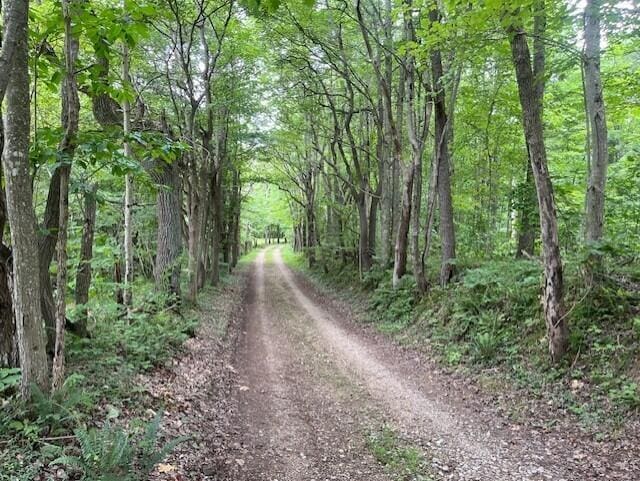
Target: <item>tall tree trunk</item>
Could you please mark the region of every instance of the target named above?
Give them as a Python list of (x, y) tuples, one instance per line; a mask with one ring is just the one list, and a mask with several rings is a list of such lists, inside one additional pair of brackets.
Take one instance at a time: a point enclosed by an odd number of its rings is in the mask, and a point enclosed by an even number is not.
[(38, 239), (39, 270), (41, 297), (41, 306), (48, 342), (48, 350), (51, 356), (53, 355), (55, 339), (56, 308), (51, 280), (50, 267), (56, 248), (59, 218), (60, 198), (60, 165), (54, 170), (49, 183), (49, 187), (43, 220), (40, 229), (42, 233)]
[(414, 165), (415, 173), (414, 177), (413, 200), (413, 210), (411, 230), (411, 249), (412, 267), (415, 281), (419, 292), (423, 294), (427, 291), (427, 282), (425, 274), (424, 263), (422, 259), (422, 253), (420, 247), (420, 235), (421, 231), (420, 220), (422, 205), (422, 160), (420, 155)]
[(237, 265), (240, 254), (240, 236), (241, 204), (241, 196), (240, 173), (238, 169), (235, 168), (233, 178), (233, 196), (232, 205), (233, 227), (232, 238), (231, 261), (231, 268), (234, 269)]
[(65, 75), (61, 95), (62, 102), (61, 115), (61, 122), (64, 133), (59, 148), (63, 159), (60, 168), (60, 194), (59, 223), (57, 247), (57, 278), (56, 323), (56, 337), (52, 373), (52, 391), (56, 391), (62, 386), (64, 379), (66, 308), (67, 272), (67, 247), (69, 212), (69, 189), (71, 164), (76, 148), (76, 139), (79, 126), (79, 118), (80, 106), (76, 73), (76, 64), (79, 48), (78, 38), (74, 34), (72, 27), (72, 12), (73, 0), (62, 0), (62, 10), (64, 26)]
[(584, 64), (585, 90), (587, 113), (590, 124), (591, 142), (588, 186), (586, 194), (585, 240), (588, 244), (598, 242), (602, 239), (604, 224), (605, 190), (608, 161), (608, 138), (603, 91), (600, 69), (600, 32), (601, 0), (587, 0), (584, 16), (585, 49), (583, 58)]
[[(198, 273), (200, 264), (200, 254), (199, 256), (200, 247), (199, 243), (200, 239), (200, 212), (201, 208), (198, 189), (199, 184), (198, 180), (197, 169), (195, 165), (191, 165), (189, 177), (189, 222), (188, 226), (189, 278), (189, 301), (193, 303), (197, 302), (198, 282)], [(196, 164), (195, 154), (192, 153), (191, 164)]]
[(542, 302), (547, 328), (550, 355), (554, 362), (559, 361), (566, 352), (568, 343), (568, 329), (565, 318), (565, 311), (563, 301), (563, 269), (559, 246), (556, 212), (552, 185), (548, 170), (542, 118), (542, 104), (531, 62), (531, 57), (525, 32), (519, 28), (511, 27), (509, 31), (511, 47), (523, 117), (524, 131), (536, 186), (539, 208), (543, 255), (545, 283)]
[[(443, 68), (442, 63), (441, 52), (435, 48), (431, 55), (433, 86), (435, 93), (434, 97), (435, 123), (435, 136), (436, 164), (438, 168), (438, 188), (440, 215), (440, 222), (439, 226), (442, 250), (440, 282), (443, 286), (451, 281), (455, 273), (455, 232), (450, 175), (450, 164), (447, 114)], [(429, 15), (431, 23), (440, 23), (440, 13), (436, 10), (432, 10)]]
[(0, 367), (15, 367), (19, 366), (19, 359), (18, 348), (16, 341), (15, 321), (13, 311), (11, 281), (11, 251), (4, 244), (0, 243)]
[(215, 286), (220, 282), (220, 258), (222, 247), (222, 237), (224, 209), (222, 187), (222, 172), (219, 164), (213, 176), (212, 188), (213, 186), (213, 219), (214, 221), (212, 237), (212, 261), (211, 284)]
[[(5, 193), (2, 187), (3, 182), (2, 167), (0, 163), (0, 367), (15, 367), (19, 366), (19, 360), (18, 347), (16, 343), (15, 321), (13, 311), (11, 280), (11, 250), (5, 245), (3, 240), (7, 217), (5, 198)], [(2, 125), (0, 125), (0, 148), (4, 141), (4, 136), (2, 132)]]
[[(536, 231), (534, 217), (538, 214), (535, 181), (530, 161), (527, 161), (525, 183), (522, 189), (520, 220), (521, 221), (516, 258), (534, 254)], [(534, 14), (533, 65), (533, 73), (535, 81), (535, 89), (536, 101), (539, 105), (541, 118), (543, 117), (544, 105), (544, 95), (546, 83), (546, 73), (545, 69), (546, 59), (546, 49), (545, 44), (546, 22), (545, 0), (534, 0), (533, 4)]]
[(182, 251), (181, 214), (181, 189), (177, 163), (166, 163), (162, 161), (157, 161), (154, 167), (152, 177), (161, 187), (157, 192), (156, 205), (156, 211), (158, 228), (157, 233), (157, 251), (154, 269), (155, 285), (157, 290), (169, 294), (172, 298), (169, 302), (177, 302), (180, 298), (180, 256)]
[[(206, 263), (207, 251), (205, 243), (209, 237), (206, 229), (207, 220), (209, 216), (211, 208), (210, 204), (203, 202), (198, 211), (199, 236), (198, 243), (198, 258), (197, 287), (198, 291), (204, 287), (206, 279)], [(199, 194), (199, 199), (206, 199), (210, 196), (207, 190), (207, 180), (210, 176), (207, 166), (203, 165), (198, 176)]]
[(370, 201), (368, 218), (369, 220), (369, 231), (368, 235), (369, 243), (369, 247), (371, 256), (374, 256), (376, 252), (377, 236), (378, 217), (378, 213), (380, 205), (380, 196), (382, 191), (382, 187), (379, 183), (376, 191), (372, 193), (371, 201)]
[(394, 267), (393, 271), (392, 284), (394, 288), (398, 285), (400, 279), (404, 276), (406, 272), (408, 245), (408, 237), (411, 219), (413, 186), (415, 173), (415, 166), (413, 163), (405, 167), (402, 195), (402, 201), (394, 252)]
[[(20, 361), (22, 371), (21, 392), (24, 398), (30, 398), (31, 384), (35, 383), (41, 390), (46, 391), (48, 387), (48, 361), (46, 351), (46, 337), (42, 320), (42, 312), (39, 300), (40, 294), (36, 228), (29, 160), (30, 107), (28, 51), (28, 1), (10, 0), (4, 13), (5, 32), (3, 45), (13, 43), (14, 49), (6, 95), (4, 123), (5, 141), (2, 159), (5, 176), (7, 215), (11, 231), (13, 263), (13, 300)], [(13, 22), (17, 23), (15, 31), (11, 32), (8, 27)]]
[(75, 302), (78, 307), (78, 317), (74, 325), (75, 332), (84, 337), (88, 336), (87, 318), (88, 314), (86, 306), (89, 300), (89, 294), (92, 276), (93, 243), (95, 230), (97, 201), (96, 203), (97, 184), (92, 184), (84, 194), (84, 217), (82, 238), (80, 252), (80, 257), (76, 272), (75, 295)]
[[(126, 174), (125, 179), (124, 218), (124, 255), (125, 261), (124, 278), (123, 299), (127, 312), (127, 316), (131, 315), (133, 304), (133, 299), (132, 286), (134, 275), (133, 234), (134, 187), (132, 174)], [(132, 147), (128, 137), (131, 133), (131, 109), (129, 100), (125, 97), (123, 104), (123, 124), (124, 146), (124, 155), (129, 158), (133, 157)], [(123, 48), (123, 80), (125, 88), (130, 89), (131, 87), (129, 47), (125, 41)]]
[(52, 382), (51, 387), (53, 392), (57, 391), (62, 385), (64, 380), (65, 342), (66, 310), (67, 272), (67, 245), (69, 210), (69, 188), (70, 164), (64, 164), (60, 166), (61, 172), (60, 197), (60, 218), (58, 231), (57, 254), (56, 299), (56, 315), (55, 344), (52, 368)]
[[(415, 59), (411, 56), (407, 61), (406, 83), (407, 99), (407, 131), (412, 154), (412, 162), (414, 173), (413, 198), (412, 237), (412, 257), (414, 276), (419, 292), (424, 294), (428, 289), (424, 266), (424, 257), (420, 249), (420, 219), (422, 195), (422, 158), (428, 134), (433, 103), (426, 99), (422, 112), (421, 130), (419, 133), (415, 100), (415, 72)], [(412, 18), (407, 16), (406, 23), (406, 28), (408, 32), (408, 39), (412, 41), (415, 37)], [(427, 222), (427, 229), (431, 229), (431, 223)], [(431, 209), (429, 215), (431, 216)]]
[(307, 205), (305, 206), (306, 230), (306, 250), (309, 268), (314, 268), (316, 261), (316, 254), (315, 250), (316, 244), (316, 226), (314, 208), (313, 203), (308, 201)]
[(533, 174), (530, 161), (527, 158), (526, 167), (526, 175), (525, 180), (521, 185), (519, 191), (519, 224), (516, 255), (516, 259), (526, 256), (532, 256), (534, 253), (535, 240), (536, 236), (535, 217), (537, 213), (537, 206), (536, 191)]
[(359, 218), (359, 265), (361, 273), (368, 272), (372, 266), (372, 257), (369, 245), (369, 229), (368, 212), (364, 192), (358, 196), (357, 203)]

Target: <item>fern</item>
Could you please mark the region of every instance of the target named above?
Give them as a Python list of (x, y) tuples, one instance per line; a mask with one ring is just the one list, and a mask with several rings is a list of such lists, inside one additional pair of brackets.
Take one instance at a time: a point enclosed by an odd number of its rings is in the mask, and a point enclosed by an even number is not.
[(188, 437), (178, 437), (166, 443), (158, 449), (156, 447), (158, 443), (158, 436), (162, 418), (164, 413), (160, 411), (154, 417), (147, 425), (144, 436), (140, 444), (140, 465), (144, 475), (151, 472), (155, 466), (159, 463), (177, 447), (181, 443), (189, 439)]
[(64, 455), (59, 457), (51, 463), (64, 465), (82, 472), (84, 481), (123, 481), (146, 480), (148, 475), (156, 465), (164, 459), (179, 443), (183, 442), (188, 438), (182, 437), (170, 441), (157, 449), (158, 437), (163, 413), (159, 413), (147, 425), (142, 436), (137, 438), (132, 437), (121, 428), (113, 426), (107, 421), (101, 429), (92, 428), (88, 430), (84, 428), (75, 430), (80, 452), (78, 456)]

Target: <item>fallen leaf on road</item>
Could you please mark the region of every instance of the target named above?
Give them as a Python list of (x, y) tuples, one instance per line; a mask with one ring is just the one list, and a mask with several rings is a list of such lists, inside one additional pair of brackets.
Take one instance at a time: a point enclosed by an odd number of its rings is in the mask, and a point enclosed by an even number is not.
[(157, 469), (159, 473), (169, 473), (173, 471), (177, 468), (173, 465), (160, 463)]

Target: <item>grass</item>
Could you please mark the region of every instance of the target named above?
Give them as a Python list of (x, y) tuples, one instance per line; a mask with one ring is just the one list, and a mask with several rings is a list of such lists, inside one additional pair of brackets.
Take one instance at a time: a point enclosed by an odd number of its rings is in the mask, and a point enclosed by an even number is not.
[(307, 265), (306, 260), (304, 256), (301, 252), (294, 252), (294, 251), (291, 245), (288, 244), (281, 247), (281, 255), (284, 262), (291, 267), (295, 269), (302, 270), (307, 270)]
[(258, 255), (260, 251), (260, 248), (254, 248), (247, 253), (242, 256), (238, 261), (238, 265), (239, 267), (246, 266), (254, 262)]
[(367, 437), (367, 447), (376, 459), (395, 480), (402, 481), (425, 481), (433, 479), (429, 464), (422, 450), (401, 439), (396, 432), (387, 426), (383, 426), (380, 430), (369, 433)]

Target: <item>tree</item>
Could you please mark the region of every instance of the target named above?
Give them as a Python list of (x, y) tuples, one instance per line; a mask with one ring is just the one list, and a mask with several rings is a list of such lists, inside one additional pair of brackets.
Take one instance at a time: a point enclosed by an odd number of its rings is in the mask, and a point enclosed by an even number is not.
[[(433, 104), (430, 99), (431, 87), (426, 80), (426, 75), (417, 69), (415, 55), (410, 51), (405, 60), (405, 75), (407, 104), (406, 108), (407, 122), (407, 134), (411, 149), (412, 156), (413, 196), (411, 200), (413, 210), (412, 225), (412, 248), (413, 272), (418, 290), (424, 294), (427, 289), (427, 280), (425, 275), (424, 254), (420, 247), (420, 219), (422, 195), (422, 159), (427, 142)], [(405, 14), (405, 39), (410, 44), (416, 44), (417, 40), (413, 17), (412, 5), (411, 0), (406, 0), (408, 10)], [(428, 214), (427, 231), (431, 230), (432, 206), (429, 202)], [(432, 196), (436, 186), (429, 186), (429, 195)], [(420, 103), (420, 92), (424, 98)], [(394, 268), (394, 280), (397, 274)]]
[[(446, 105), (446, 97), (444, 73), (440, 48), (433, 48), (431, 55), (431, 64), (434, 95), (435, 129), (435, 150), (440, 217), (439, 229), (442, 251), (440, 278), (441, 285), (446, 285), (451, 281), (455, 273), (455, 260), (456, 256), (455, 229), (453, 214), (453, 204), (451, 190), (450, 160), (449, 145), (449, 117)], [(441, 17), (440, 13), (436, 8), (429, 12), (429, 19), (432, 24), (440, 24)]]
[[(563, 296), (563, 269), (559, 244), (556, 211), (553, 189), (548, 169), (542, 117), (542, 98), (541, 91), (532, 66), (530, 50), (528, 46), (527, 35), (522, 26), (512, 25), (508, 31), (510, 39), (513, 62), (515, 67), (525, 135), (529, 156), (536, 185), (539, 209), (545, 279), (542, 300), (544, 315), (546, 321), (550, 355), (553, 361), (558, 362), (566, 352), (568, 344), (568, 335)], [(544, 9), (544, 2), (539, 2), (539, 8)], [(542, 16), (544, 10), (535, 13)]]
[[(132, 285), (134, 279), (133, 224), (134, 194), (134, 187), (132, 175), (128, 173), (125, 177), (124, 209), (124, 255), (125, 267), (124, 276), (123, 299), (124, 304), (127, 311), (127, 316), (131, 316), (132, 304), (133, 300)], [(123, 115), (123, 136), (124, 140), (123, 145), (124, 155), (128, 158), (133, 158), (133, 151), (130, 136), (132, 132), (131, 123), (131, 107), (129, 97), (132, 89), (130, 71), (130, 48), (128, 39), (123, 39), (122, 70), (123, 85), (125, 92), (125, 96), (122, 109)]]
[(73, 7), (77, 8), (78, 4), (72, 0), (62, 0), (62, 11), (64, 26), (65, 77), (62, 87), (61, 99), (62, 99), (61, 117), (64, 134), (59, 149), (61, 153), (62, 164), (59, 168), (60, 174), (59, 215), (57, 249), (57, 277), (56, 334), (52, 373), (52, 391), (59, 390), (64, 380), (64, 355), (66, 316), (67, 262), (67, 245), (69, 210), (69, 188), (71, 164), (76, 148), (79, 125), (80, 105), (76, 72), (76, 64), (79, 48), (77, 33), (73, 31)]
[(97, 188), (97, 184), (88, 185), (88, 189), (83, 194), (84, 199), (83, 214), (84, 219), (80, 252), (80, 256), (76, 271), (75, 298), (76, 305), (79, 306), (79, 313), (74, 325), (74, 330), (83, 337), (88, 337), (87, 320), (87, 308), (86, 306), (89, 301), (89, 292), (91, 283), (92, 273), (93, 246), (96, 221), (97, 199), (96, 200)]
[(600, 67), (601, 34), (600, 30), (601, 0), (587, 0), (584, 15), (584, 35), (585, 41), (583, 57), (584, 81), (584, 89), (586, 101), (586, 110), (590, 125), (590, 150), (587, 193), (586, 191), (585, 239), (588, 244), (602, 241), (604, 226), (605, 198), (605, 190), (608, 162), (608, 135)]
[(1, 77), (8, 75), (4, 121), (4, 148), (2, 157), (5, 180), (7, 216), (11, 231), (13, 266), (13, 305), (22, 374), (21, 391), (25, 398), (30, 398), (31, 382), (46, 391), (49, 384), (49, 373), (46, 349), (46, 340), (40, 303), (39, 271), (36, 240), (36, 224), (29, 170), (29, 142), (30, 108), (28, 58), (28, 1), (12, 0), (5, 3), (4, 17), (5, 29), (3, 40), (3, 53), (5, 44), (13, 44), (13, 55)]

